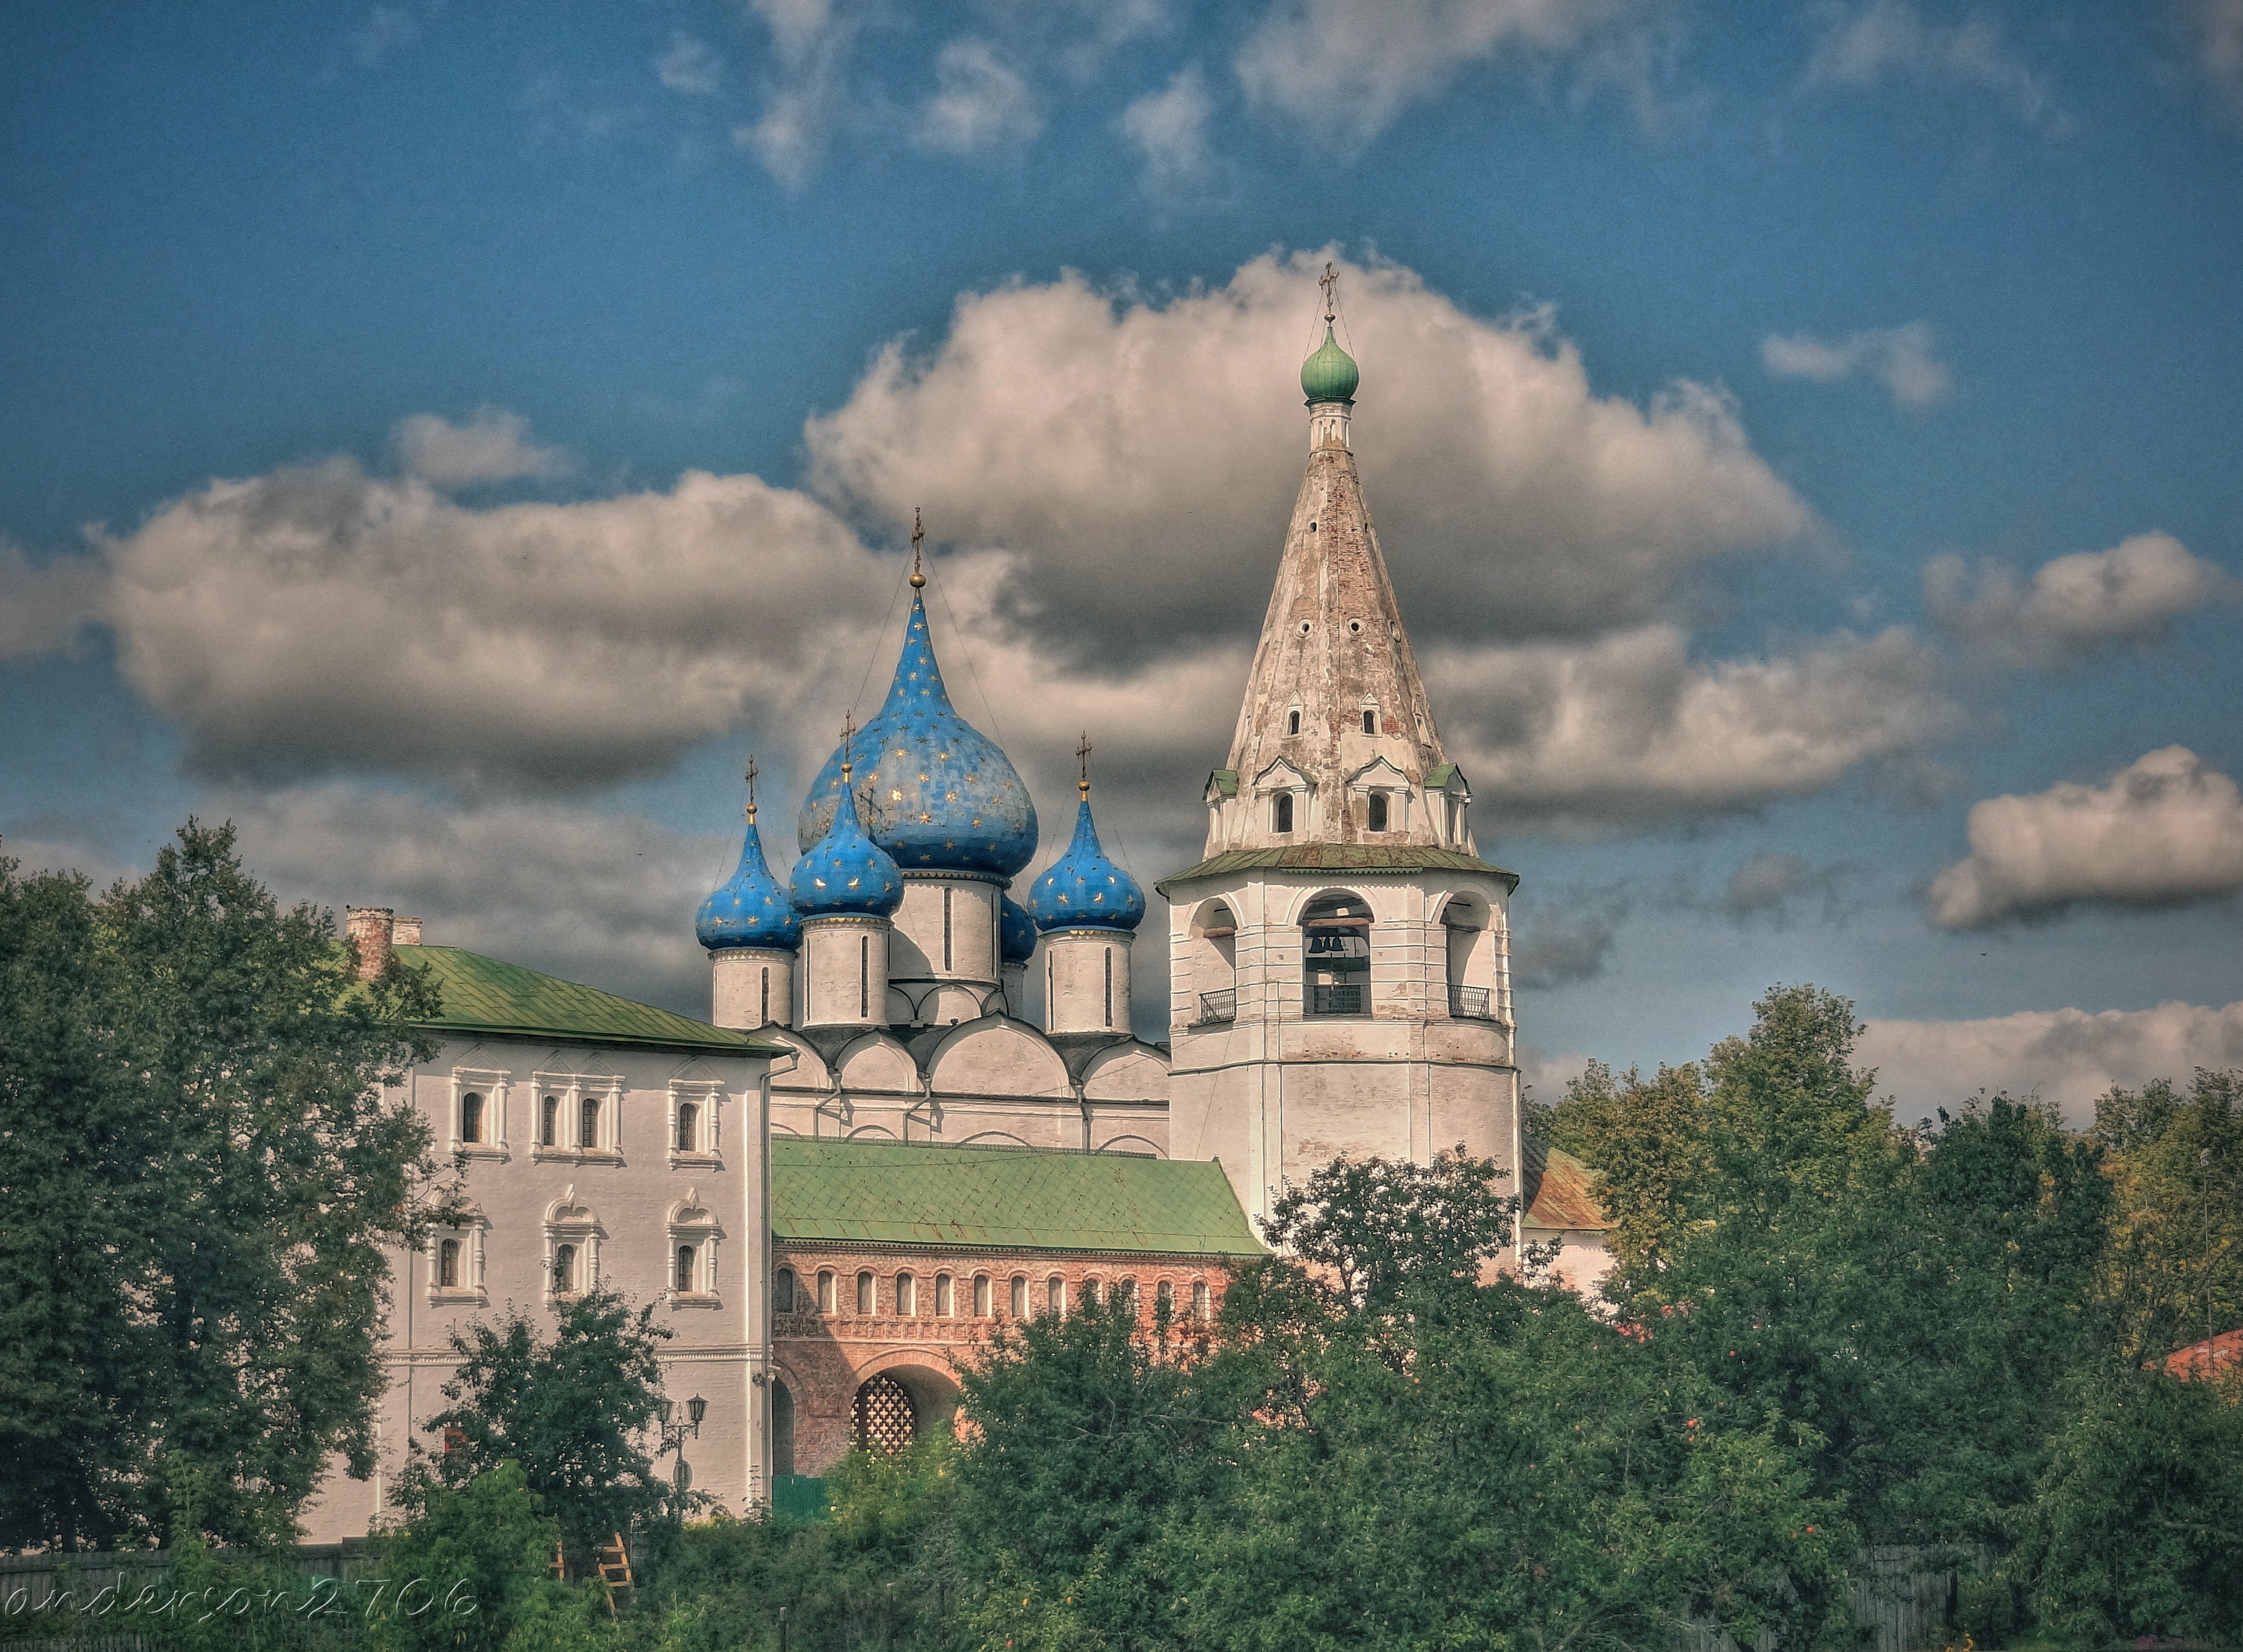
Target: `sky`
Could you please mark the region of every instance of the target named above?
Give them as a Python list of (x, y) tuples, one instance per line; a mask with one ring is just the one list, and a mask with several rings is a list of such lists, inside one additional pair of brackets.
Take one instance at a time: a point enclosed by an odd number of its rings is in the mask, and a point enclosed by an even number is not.
[[(738, 856), (744, 762), (755, 754), (771, 856), (791, 860), (795, 805), (849, 711), (874, 709), (896, 657), (913, 509), (926, 517), (936, 645), (961, 711), (1004, 745), (1043, 810), (1042, 863), (1064, 846), (1076, 738), (1088, 731), (1106, 841), (1145, 884), (1195, 861), (1306, 450), (1297, 367), (1318, 340), (1317, 274), (1337, 265), (1344, 337), (1363, 368), (1352, 432), (1367, 494), (1483, 854), (1514, 872), (1521, 1062), (1545, 1100), (1588, 1059), (1648, 1068), (1701, 1057), (1773, 983), (1813, 981), (1856, 1002), (1862, 1059), (1906, 1118), (2002, 1089), (2085, 1115), (2101, 1091), (2243, 1056), (2243, 0), (1840, 0), (1720, 6), (1680, 0), (1036, 0), (914, 7), (890, 0), (408, 0), (366, 7), (34, 4), (12, 11), (0, 103), (0, 853), (104, 880), (143, 868), (187, 816), (234, 821), (248, 863), (287, 899), (394, 907), (455, 943), (697, 1014), (708, 1003), (692, 910)], [(1166, 964), (1156, 939), (1135, 959), (1141, 1030), (1158, 1035)]]

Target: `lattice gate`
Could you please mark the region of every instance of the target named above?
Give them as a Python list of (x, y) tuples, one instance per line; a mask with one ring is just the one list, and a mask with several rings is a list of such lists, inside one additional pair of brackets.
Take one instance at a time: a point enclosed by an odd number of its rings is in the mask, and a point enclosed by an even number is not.
[(915, 1406), (908, 1391), (892, 1377), (883, 1375), (873, 1378), (860, 1388), (855, 1400), (856, 1442), (864, 1448), (891, 1453), (908, 1446), (915, 1437), (917, 1422)]

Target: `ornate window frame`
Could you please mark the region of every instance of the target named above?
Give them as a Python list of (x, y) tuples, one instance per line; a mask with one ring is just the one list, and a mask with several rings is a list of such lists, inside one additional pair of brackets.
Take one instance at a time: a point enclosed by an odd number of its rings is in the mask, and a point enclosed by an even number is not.
[[(510, 1157), (509, 1144), (509, 1094), (513, 1077), (509, 1070), (455, 1067), (449, 1074), (448, 1117), (443, 1135), (453, 1155), (471, 1160), (482, 1159), (502, 1162)], [(463, 1101), (470, 1092), (483, 1096), (482, 1121), (483, 1140), (470, 1143), (461, 1136)]]
[[(671, 1167), (721, 1170), (721, 1124), (723, 1102), (727, 1099), (724, 1081), (716, 1079), (672, 1079), (668, 1085), (664, 1139)], [(697, 1108), (699, 1133), (697, 1145), (688, 1150), (677, 1147), (678, 1109), (686, 1102)]]
[[(718, 1247), (723, 1236), (721, 1224), (713, 1210), (699, 1200), (697, 1188), (689, 1187), (683, 1199), (671, 1205), (667, 1217), (663, 1298), (673, 1307), (717, 1307), (722, 1305), (718, 1287)], [(683, 1245), (694, 1246), (691, 1287), (684, 1291), (677, 1288), (677, 1253)]]
[[(485, 1235), (490, 1224), (480, 1210), (469, 1210), (457, 1224), (431, 1231), (427, 1246), (426, 1301), (432, 1306), (455, 1305), (480, 1306), (488, 1304)], [(448, 1287), (441, 1284), (441, 1247), (447, 1243), (459, 1244), (457, 1284)]]
[[(623, 1163), (623, 1121), (625, 1083), (622, 1075), (536, 1071), (529, 1075), (528, 1089), (532, 1097), (532, 1160), (567, 1160), (578, 1162)], [(581, 1146), (582, 1105), (587, 1097), (596, 1097), (600, 1104), (595, 1147)], [(549, 1096), (560, 1101), (556, 1143), (549, 1147), (542, 1142), (543, 1103)]]
[[(589, 1204), (579, 1201), (573, 1183), (544, 1210), (541, 1293), (549, 1305), (571, 1300), (597, 1288), (600, 1279), (599, 1251), (604, 1230)], [(569, 1291), (556, 1290), (553, 1271), (558, 1248), (564, 1244), (576, 1245), (577, 1260), (576, 1277)]]

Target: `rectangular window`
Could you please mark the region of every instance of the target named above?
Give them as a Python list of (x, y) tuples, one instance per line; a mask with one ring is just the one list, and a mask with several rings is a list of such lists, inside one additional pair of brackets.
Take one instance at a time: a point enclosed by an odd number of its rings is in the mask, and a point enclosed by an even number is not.
[(859, 1016), (869, 1020), (869, 935), (860, 936), (859, 1005)]
[(1293, 794), (1289, 792), (1277, 793), (1271, 800), (1271, 830), (1276, 833), (1290, 833), (1294, 829), (1295, 806)]
[(837, 1311), (837, 1291), (836, 1277), (831, 1270), (825, 1270), (818, 1272), (817, 1288), (818, 1311), (830, 1315)]
[(596, 1148), (599, 1144), (600, 1102), (597, 1097), (584, 1097), (581, 1105), (580, 1147), (587, 1150)]
[(1046, 1311), (1054, 1316), (1063, 1316), (1065, 1305), (1065, 1287), (1063, 1278), (1055, 1275), (1047, 1278), (1046, 1293)]
[(988, 1318), (992, 1310), (992, 1290), (990, 1278), (985, 1275), (976, 1275), (973, 1286), (973, 1312), (976, 1318)]
[(1370, 794), (1367, 808), (1367, 827), (1369, 831), (1382, 833), (1388, 829), (1389, 819), (1389, 801), (1386, 792), (1377, 792)]
[(954, 1286), (952, 1276), (945, 1273), (936, 1276), (934, 1312), (939, 1317), (952, 1317), (954, 1313)]
[(1010, 1282), (1009, 1303), (1011, 1316), (1016, 1320), (1027, 1318), (1028, 1311), (1028, 1283), (1025, 1277), (1016, 1276)]
[(770, 969), (766, 965), (761, 971), (759, 1026), (767, 1024), (771, 1022), (770, 1005)]
[(905, 1272), (896, 1276), (894, 1285), (896, 1313), (899, 1316), (913, 1316), (917, 1315), (916, 1281), (913, 1275)]
[(1362, 732), (1367, 735), (1376, 734), (1377, 731), (1377, 715), (1375, 708), (1365, 707), (1362, 711)]
[(1113, 1027), (1113, 949), (1109, 947), (1103, 951), (1104, 1025), (1109, 1028)]
[(942, 953), (944, 971), (950, 972), (953, 968), (953, 889), (946, 886), (942, 891)]
[(856, 1311), (859, 1315), (871, 1316), (874, 1311), (874, 1276), (869, 1271), (861, 1271), (857, 1277), (856, 1300)]
[(791, 1269), (782, 1267), (775, 1272), (773, 1305), (774, 1312), (783, 1314), (793, 1311), (797, 1306), (795, 1276)]

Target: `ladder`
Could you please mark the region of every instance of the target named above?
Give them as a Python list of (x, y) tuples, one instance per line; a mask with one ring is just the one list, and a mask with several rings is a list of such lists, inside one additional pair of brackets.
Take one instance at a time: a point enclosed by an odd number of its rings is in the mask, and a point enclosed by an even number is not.
[(596, 1561), (598, 1574), (607, 1591), (607, 1601), (611, 1617), (616, 1615), (615, 1595), (616, 1590), (633, 1588), (633, 1580), (628, 1554), (619, 1532), (614, 1534), (610, 1544), (596, 1549)]

